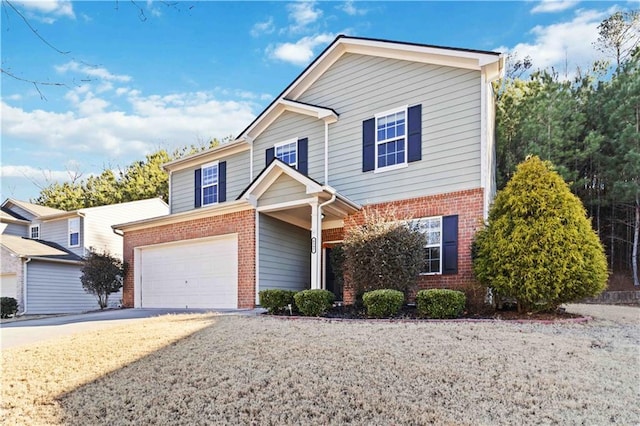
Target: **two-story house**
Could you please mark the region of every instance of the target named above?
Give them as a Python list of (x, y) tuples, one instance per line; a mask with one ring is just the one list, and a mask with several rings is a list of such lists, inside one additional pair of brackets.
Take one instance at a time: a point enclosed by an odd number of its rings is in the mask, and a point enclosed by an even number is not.
[(462, 287), (473, 282), (470, 247), (473, 236), (485, 216), (494, 192), (494, 100), (491, 83), (503, 73), (504, 60), (499, 53), (351, 37), (339, 36), (231, 143), (165, 164), (170, 180), (170, 216), (116, 225), (124, 234), (124, 257), (130, 266), (123, 292), (124, 305), (134, 307), (250, 308), (257, 303), (259, 290), (278, 288), (287, 289), (328, 288), (349, 303), (354, 294), (334, 288), (327, 253), (351, 227), (363, 222), (366, 212), (395, 210), (398, 216), (417, 220), (427, 236), (424, 270), (419, 279), (420, 287)]
[[(82, 262), (89, 250), (106, 251), (122, 259), (122, 236), (113, 232), (111, 225), (123, 221), (145, 219), (168, 214), (168, 205), (159, 198), (69, 211), (55, 209), (9, 198), (2, 204), (0, 212), (0, 295), (17, 298), (20, 314), (80, 312), (99, 308), (96, 298), (85, 292), (80, 281)], [(122, 297), (121, 292), (110, 295), (110, 304), (119, 304)]]

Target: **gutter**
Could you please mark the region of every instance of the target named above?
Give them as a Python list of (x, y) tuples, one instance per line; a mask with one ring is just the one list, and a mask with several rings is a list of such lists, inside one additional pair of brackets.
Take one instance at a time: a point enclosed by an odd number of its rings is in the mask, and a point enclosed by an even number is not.
[(22, 294), (24, 309), (20, 314), (20, 316), (27, 314), (27, 264), (33, 259), (31, 258), (26, 258), (23, 264), (23, 296)]

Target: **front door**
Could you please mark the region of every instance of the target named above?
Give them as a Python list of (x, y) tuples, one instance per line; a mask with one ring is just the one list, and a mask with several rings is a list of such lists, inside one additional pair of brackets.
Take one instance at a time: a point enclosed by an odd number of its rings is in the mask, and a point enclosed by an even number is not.
[(332, 248), (327, 247), (325, 250), (325, 281), (326, 289), (331, 292), (335, 295), (336, 301), (341, 301), (343, 297), (342, 293), (342, 289), (341, 280), (336, 278), (336, 276), (333, 270), (331, 258)]

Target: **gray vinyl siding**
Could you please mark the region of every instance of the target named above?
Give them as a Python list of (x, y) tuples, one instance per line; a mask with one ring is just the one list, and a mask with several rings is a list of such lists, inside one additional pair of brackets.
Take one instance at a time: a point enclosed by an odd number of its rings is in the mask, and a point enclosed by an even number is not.
[(12, 223), (0, 223), (0, 233), (3, 234), (19, 236), (24, 237), (28, 237), (29, 228), (28, 226)]
[(14, 205), (13, 204), (10, 208), (11, 211), (16, 214), (28, 220), (33, 220), (36, 216), (26, 210), (25, 210), (18, 206)]
[(40, 239), (47, 241), (53, 242), (58, 244), (79, 256), (84, 256), (85, 237), (84, 232), (84, 218), (77, 216), (80, 218), (79, 247), (69, 247), (68, 217), (66, 218), (44, 222), (40, 224)]
[(319, 182), (324, 182), (324, 121), (304, 115), (291, 112), (285, 110), (254, 142), (254, 147), (253, 174), (255, 178), (266, 167), (266, 149), (274, 147), (274, 145), (294, 139), (308, 138), (308, 176)]
[(301, 290), (310, 288), (310, 232), (260, 213), (259, 220), (259, 290), (272, 289)]
[(297, 181), (285, 174), (282, 174), (259, 199), (259, 206), (264, 206), (309, 198), (310, 196), (306, 194), (306, 188)]
[[(353, 201), (364, 204), (443, 193), (479, 187), (481, 171), (481, 83), (480, 72), (476, 71), (361, 55), (345, 54), (322, 75), (298, 100), (304, 102), (332, 108), (340, 115), (338, 122), (329, 125), (329, 184)], [(422, 104), (422, 160), (392, 171), (362, 173), (362, 122), (376, 114), (405, 105), (411, 105)], [(318, 166), (310, 160), (309, 168), (316, 170)]]
[[(195, 190), (194, 181), (194, 171), (202, 165), (173, 172), (171, 175), (171, 213), (176, 213), (193, 210), (195, 202), (194, 194)], [(250, 184), (249, 177), (249, 150), (217, 160), (227, 162), (227, 190), (226, 197), (227, 201), (234, 201), (246, 187)]]
[(97, 299), (83, 290), (80, 279), (80, 266), (33, 260), (27, 266), (27, 308), (29, 314), (70, 313), (99, 309)]

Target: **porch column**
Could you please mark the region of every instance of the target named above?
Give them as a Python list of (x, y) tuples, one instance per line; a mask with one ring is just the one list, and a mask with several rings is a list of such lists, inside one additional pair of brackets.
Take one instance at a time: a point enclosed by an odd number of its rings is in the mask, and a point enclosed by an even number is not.
[(322, 229), (321, 216), (319, 206), (316, 200), (316, 202), (310, 204), (311, 208), (311, 289), (322, 289), (321, 272), (321, 265)]

